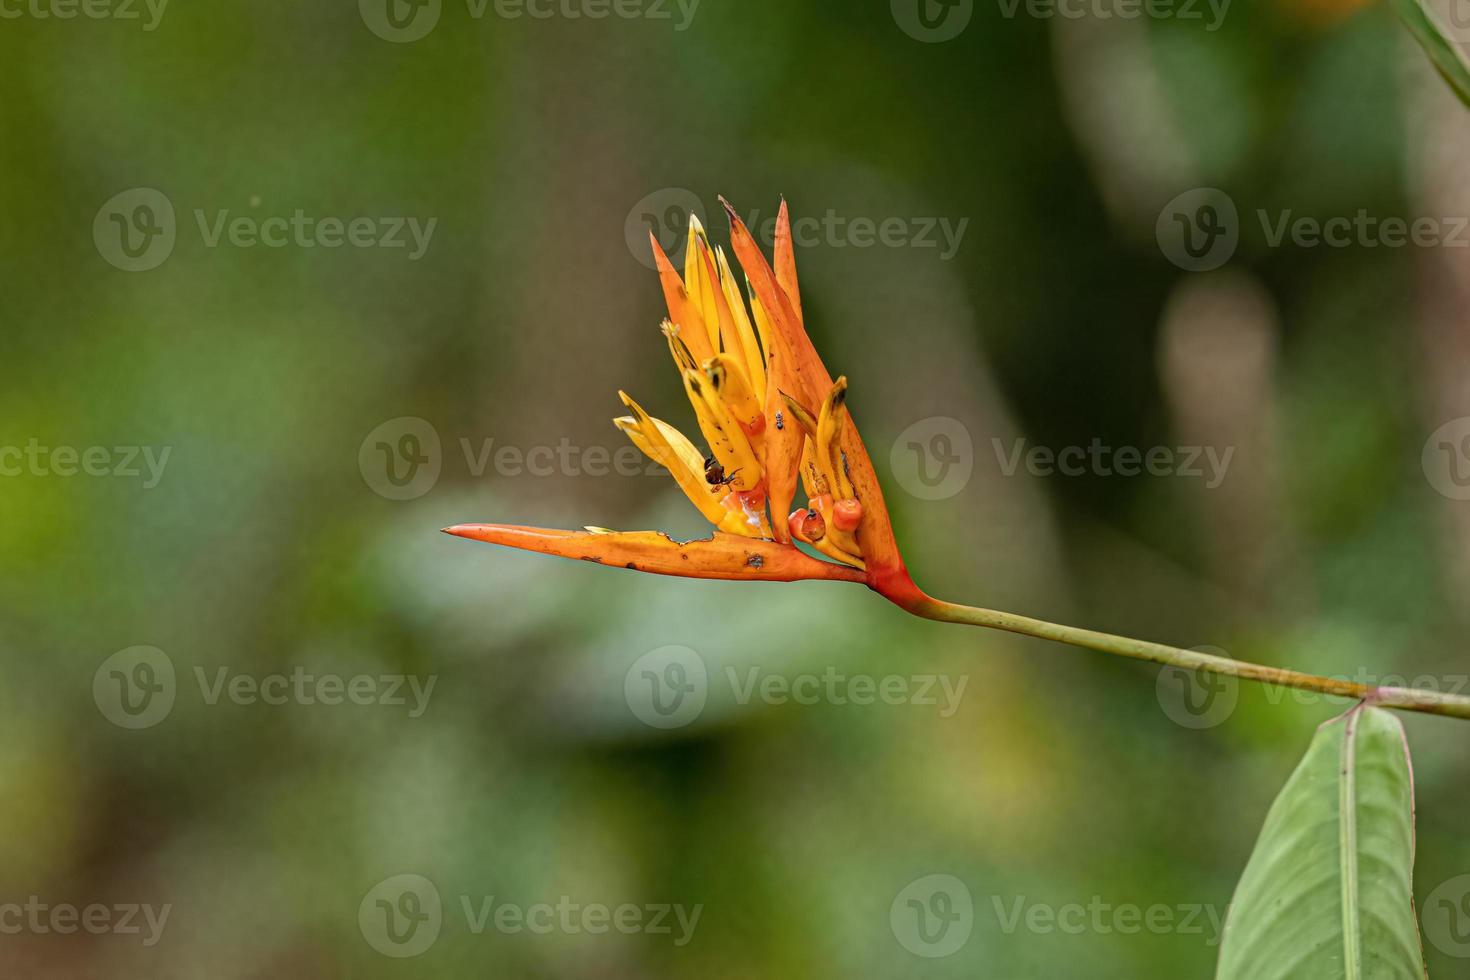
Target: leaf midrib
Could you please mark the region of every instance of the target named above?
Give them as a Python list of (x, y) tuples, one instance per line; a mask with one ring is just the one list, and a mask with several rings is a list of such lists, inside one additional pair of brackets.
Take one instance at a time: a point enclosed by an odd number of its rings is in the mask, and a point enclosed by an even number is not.
[(1356, 766), (1355, 737), (1361, 712), (1355, 708), (1347, 719), (1343, 737), (1339, 787), (1339, 843), (1345, 980), (1361, 980), (1362, 970), (1358, 892), (1358, 860), (1356, 806)]

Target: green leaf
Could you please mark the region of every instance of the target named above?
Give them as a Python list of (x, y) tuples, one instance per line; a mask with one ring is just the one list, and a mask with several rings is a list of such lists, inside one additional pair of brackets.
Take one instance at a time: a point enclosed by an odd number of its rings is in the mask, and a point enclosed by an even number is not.
[(1217, 980), (1424, 980), (1425, 970), (1411, 893), (1414, 838), (1412, 772), (1403, 731), (1397, 719), (1382, 709), (1359, 707), (1320, 727), (1305, 757), (1274, 803), (1235, 893), (1222, 941)]
[(1470, 107), (1470, 64), (1455, 41), (1446, 35), (1445, 31), (1428, 5), (1428, 0), (1391, 0), (1395, 11), (1419, 44), (1425, 50), (1436, 69), (1466, 105)]

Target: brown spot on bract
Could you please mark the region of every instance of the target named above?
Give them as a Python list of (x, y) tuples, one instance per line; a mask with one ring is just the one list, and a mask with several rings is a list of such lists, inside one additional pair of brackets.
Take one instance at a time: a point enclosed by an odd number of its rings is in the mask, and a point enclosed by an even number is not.
[(755, 553), (747, 553), (746, 565), (753, 568), (761, 568), (764, 564), (764, 557)]

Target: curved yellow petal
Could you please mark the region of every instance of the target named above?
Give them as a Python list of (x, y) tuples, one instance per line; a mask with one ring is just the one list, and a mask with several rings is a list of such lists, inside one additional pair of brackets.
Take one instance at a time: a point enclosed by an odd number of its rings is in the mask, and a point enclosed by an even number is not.
[(764, 430), (764, 406), (753, 391), (743, 366), (732, 354), (720, 354), (707, 360), (703, 366), (705, 375), (731, 413), (747, 433), (754, 435)]
[(717, 267), (727, 306), (731, 312), (736, 336), (725, 340), (726, 352), (738, 353), (757, 398), (764, 403), (766, 384), (766, 375), (764, 357), (739, 287), (736, 281), (723, 248), (716, 248)]
[(855, 497), (852, 484), (848, 476), (839, 441), (847, 384), (846, 377), (839, 377), (824, 401), (819, 418), (815, 448), (818, 465), (827, 481), (836, 500), (849, 500)]
[(720, 299), (707, 234), (697, 216), (691, 212), (689, 233), (686, 248), (684, 281), (692, 303), (697, 310), (705, 327), (710, 347), (713, 353), (720, 351), (720, 312), (717, 304)]
[(673, 427), (651, 417), (624, 391), (619, 396), (634, 414), (632, 418), (616, 419), (615, 423), (649, 458), (666, 467), (686, 496), (709, 522), (718, 527), (723, 527), (731, 513), (719, 503), (728, 489), (724, 487), (710, 487), (704, 479), (702, 459), (693, 444)]
[(754, 489), (762, 480), (763, 468), (743, 431), (719, 395), (699, 372), (690, 370), (683, 375), (686, 392), (695, 410), (699, 426), (709, 445), (712, 453), (724, 468), (724, 474), (736, 491), (748, 491)]

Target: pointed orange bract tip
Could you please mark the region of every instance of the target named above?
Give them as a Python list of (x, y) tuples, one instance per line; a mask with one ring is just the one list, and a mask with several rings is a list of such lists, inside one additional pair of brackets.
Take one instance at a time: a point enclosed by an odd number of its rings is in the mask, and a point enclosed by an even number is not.
[(866, 583), (862, 570), (813, 558), (793, 546), (716, 531), (711, 538), (678, 543), (661, 532), (594, 532), (489, 524), (470, 524), (444, 528), (443, 533), (519, 549), (663, 575), (724, 580), (787, 581), (818, 579)]
[(711, 348), (708, 335), (708, 328), (692, 300), (683, 279), (673, 265), (654, 234), (650, 230), (650, 240), (655, 262), (671, 320), (679, 329), (679, 334), (698, 361), (702, 362), (717, 353)]
[(803, 314), (795, 262), (794, 246), (788, 205), (783, 196), (781, 201), (776, 224), (774, 250), (774, 265), (777, 281), (790, 300), (793, 310), (800, 320)]
[(780, 386), (807, 404), (818, 404), (831, 388), (832, 379), (804, 329), (801, 316), (754, 238), (730, 203), (720, 197), (730, 221), (730, 236), (732, 248), (769, 321), (773, 344), (767, 355), (773, 359), (772, 372), (781, 378)]

